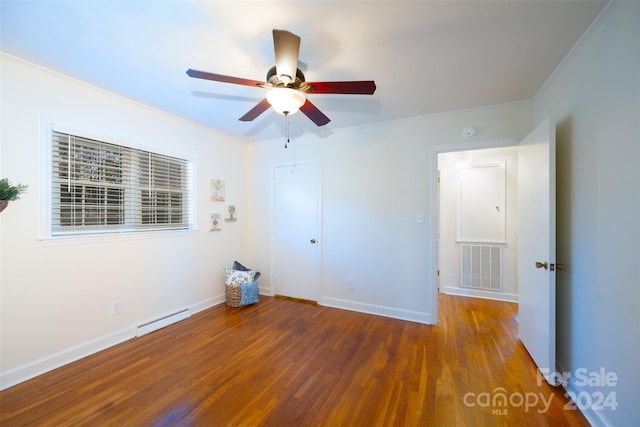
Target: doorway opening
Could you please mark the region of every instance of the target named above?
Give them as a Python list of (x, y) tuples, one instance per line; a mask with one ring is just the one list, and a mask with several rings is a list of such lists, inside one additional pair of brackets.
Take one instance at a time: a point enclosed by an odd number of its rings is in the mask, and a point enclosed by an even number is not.
[(437, 304), (439, 294), (466, 296), (513, 302), (518, 300), (517, 277), (517, 206), (518, 142), (515, 138), (489, 141), (457, 144), (434, 147), (432, 152), (433, 180), (435, 254), (434, 258), (437, 281), (434, 287), (432, 312), (434, 320), (438, 321)]
[[(516, 144), (502, 144), (502, 146), (517, 145), (517, 202), (514, 206), (517, 212), (516, 236), (517, 263), (518, 334), (523, 344), (538, 367), (551, 384), (554, 376), (548, 374), (555, 368), (556, 306), (556, 271), (562, 267), (555, 259), (556, 232), (555, 215), (556, 204), (555, 173), (556, 166), (555, 149), (555, 123), (550, 117), (541, 122), (523, 139)], [(456, 146), (451, 149), (434, 147), (432, 159), (433, 175), (437, 175), (439, 154), (452, 151), (463, 151), (471, 147)], [(438, 257), (438, 221), (434, 220), (433, 236), (436, 248), (433, 258), (435, 271), (441, 261)], [(433, 315), (437, 320), (438, 289), (433, 285)], [(498, 143), (488, 143), (484, 147), (474, 144), (474, 148), (498, 148)], [(434, 195), (439, 193), (437, 188), (432, 188)], [(440, 205), (436, 199), (434, 210)], [(434, 185), (438, 184), (434, 178)]]

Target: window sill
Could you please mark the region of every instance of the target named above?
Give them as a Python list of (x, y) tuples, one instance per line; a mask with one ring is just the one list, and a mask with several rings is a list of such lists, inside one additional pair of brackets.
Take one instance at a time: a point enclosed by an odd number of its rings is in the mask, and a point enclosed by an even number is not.
[(126, 241), (169, 238), (186, 237), (194, 236), (199, 230), (198, 228), (183, 230), (159, 230), (141, 231), (135, 232), (135, 231), (92, 234), (86, 234), (64, 235), (41, 237), (38, 239), (43, 246), (61, 246), (87, 244), (91, 244)]

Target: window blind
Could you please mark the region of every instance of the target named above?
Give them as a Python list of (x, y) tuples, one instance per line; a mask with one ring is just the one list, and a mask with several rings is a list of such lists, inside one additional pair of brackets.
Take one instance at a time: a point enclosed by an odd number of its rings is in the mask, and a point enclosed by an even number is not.
[(143, 150), (139, 150), (119, 145), (54, 130), (52, 134), (52, 228), (52, 235), (154, 230), (159, 229), (192, 229), (192, 168), (187, 160)]

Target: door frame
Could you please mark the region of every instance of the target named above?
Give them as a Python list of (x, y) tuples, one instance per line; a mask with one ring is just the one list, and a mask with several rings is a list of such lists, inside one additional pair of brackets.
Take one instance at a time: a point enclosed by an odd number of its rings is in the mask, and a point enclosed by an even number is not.
[(315, 293), (316, 297), (315, 301), (319, 301), (321, 297), (322, 269), (322, 251), (323, 237), (322, 223), (321, 219), (323, 210), (322, 205), (322, 163), (320, 159), (311, 159), (302, 161), (290, 161), (273, 163), (270, 168), (270, 262), (270, 282), (269, 291), (270, 295), (276, 295), (276, 288), (274, 279), (275, 273), (275, 242), (276, 238), (275, 215), (276, 215), (275, 208), (275, 172), (277, 168), (286, 167), (292, 167), (300, 165), (313, 165), (316, 170), (316, 180), (317, 184), (316, 193), (317, 202), (316, 223), (317, 236), (316, 251), (316, 257), (315, 261), (316, 265), (315, 284)]
[(519, 140), (515, 138), (504, 138), (502, 139), (473, 141), (433, 146), (431, 147), (429, 185), (429, 200), (431, 200), (431, 213), (429, 216), (429, 235), (431, 238), (431, 243), (429, 247), (430, 259), (430, 270), (433, 274), (430, 283), (431, 287), (430, 292), (430, 311), (432, 320), (431, 324), (438, 324), (439, 319), (438, 314), (438, 284), (439, 280), (438, 275), (438, 271), (440, 262), (439, 255), (439, 233), (440, 221), (437, 219), (440, 212), (440, 202), (439, 197), (440, 193), (438, 185), (438, 155), (442, 153), (462, 151), (471, 151), (494, 148), (500, 148), (518, 146)]

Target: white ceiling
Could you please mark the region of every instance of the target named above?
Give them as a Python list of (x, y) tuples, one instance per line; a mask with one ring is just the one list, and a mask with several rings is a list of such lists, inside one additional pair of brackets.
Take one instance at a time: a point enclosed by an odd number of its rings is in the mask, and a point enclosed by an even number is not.
[(373, 96), (351, 95), (311, 95), (312, 102), (333, 120), (319, 129), (301, 113), (291, 116), (291, 136), (312, 132), (323, 138), (340, 128), (522, 100), (531, 99), (605, 5), (607, 1), (533, 1), (521, 0), (499, 1), (183, 1), (1, 1), (1, 50), (159, 109), (246, 140), (255, 141), (283, 137), (285, 120), (271, 109), (250, 123), (237, 120), (265, 96), (264, 89), (189, 78), (184, 72), (189, 68), (262, 81), (274, 63), (272, 28), (286, 29), (301, 37), (300, 66), (308, 81), (375, 80), (378, 89)]

